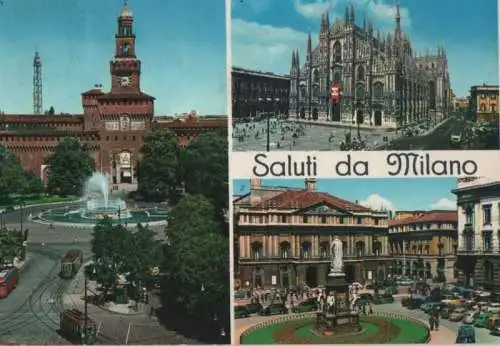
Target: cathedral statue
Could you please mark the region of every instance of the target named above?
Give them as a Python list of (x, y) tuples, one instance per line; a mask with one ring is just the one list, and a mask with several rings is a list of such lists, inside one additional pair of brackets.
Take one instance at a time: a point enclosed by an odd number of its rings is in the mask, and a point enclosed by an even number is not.
[(343, 269), (343, 244), (341, 240), (337, 237), (335, 237), (335, 238), (332, 242), (330, 251), (331, 263), (330, 273), (335, 274), (344, 274)]

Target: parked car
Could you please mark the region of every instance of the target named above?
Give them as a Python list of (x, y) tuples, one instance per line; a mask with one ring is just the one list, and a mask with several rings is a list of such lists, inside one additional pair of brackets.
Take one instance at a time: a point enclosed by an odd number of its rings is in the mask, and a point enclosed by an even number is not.
[(443, 319), (447, 319), (449, 318), (451, 313), (456, 307), (451, 306), (447, 305), (445, 305), (440, 311), (440, 317)]
[(488, 311), (488, 302), (482, 301), (478, 301), (480, 302), (476, 302), (476, 303), (473, 308), (475, 309), (473, 310), (484, 311)]
[(429, 302), (422, 304), (420, 307), (421, 310), (427, 313), (436, 309), (439, 310), (441, 309), (442, 305), (442, 303), (440, 302)]
[(249, 317), (250, 315), (250, 313), (246, 307), (242, 305), (238, 305), (240, 306), (235, 306), (234, 309), (235, 318), (242, 318)]
[(286, 306), (282, 303), (272, 303), (264, 309), (263, 308), (262, 314), (268, 316), (272, 315), (287, 314), (288, 312), (288, 310)]
[(373, 303), (378, 305), (381, 304), (389, 304), (394, 302), (394, 298), (392, 294), (388, 293), (384, 293), (382, 294), (376, 294), (373, 300)]
[(488, 320), (486, 324), (486, 328), (491, 329), (492, 327), (498, 323), (500, 323), (500, 314), (496, 314), (492, 316), (488, 319)]
[(449, 315), (449, 320), (454, 322), (458, 322), (465, 319), (466, 317), (467, 311), (463, 308), (457, 308), (450, 312)]
[(456, 144), (460, 143), (462, 137), (460, 133), (452, 133), (450, 137), (450, 141), (452, 144)]
[[(463, 319), (463, 323), (466, 324), (474, 324), (474, 321), (475, 317), (480, 313), (477, 311), (469, 311), (467, 312), (466, 312), (464, 317)], [(450, 319), (451, 321), (451, 316)]]
[(500, 313), (500, 303), (490, 303), (488, 307), (488, 311), (497, 314), (495, 313)]
[(486, 328), (487, 321), (492, 315), (493, 317), (493, 313), (487, 311), (483, 311), (476, 315), (476, 316), (474, 319), (474, 326), (477, 327), (482, 328)]
[(402, 279), (397, 281), (398, 286), (410, 286), (414, 284), (414, 281), (409, 279)]
[(310, 299), (300, 303), (296, 306), (292, 308), (292, 311), (296, 313), (305, 312), (309, 312), (316, 311), (317, 309), (317, 304), (316, 299)]
[(239, 291), (235, 291), (234, 294), (235, 299), (243, 299), (247, 298), (247, 291), (241, 290), (237, 290)]
[(467, 325), (463, 325), (461, 326), (460, 326), (458, 331), (457, 333), (456, 344), (461, 344), (476, 343), (476, 338), (475, 329), (471, 326)]
[(263, 306), (259, 303), (250, 303), (245, 306), (251, 315), (252, 314), (257, 313), (257, 314), (261, 314), (263, 309)]
[(494, 324), (491, 329), (491, 334), (493, 335), (500, 336), (500, 322), (498, 322)]

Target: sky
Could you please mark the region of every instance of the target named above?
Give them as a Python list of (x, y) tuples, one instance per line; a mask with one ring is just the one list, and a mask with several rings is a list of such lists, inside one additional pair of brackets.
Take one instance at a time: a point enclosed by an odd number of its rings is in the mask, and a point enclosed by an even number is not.
[(374, 22), (374, 28), (386, 32), (394, 32), (394, 24), (395, 4), (400, 3), (403, 31), (409, 35), (415, 52), (435, 51), (439, 44), (444, 46), (447, 54), (452, 88), (457, 96), (467, 96), (471, 85), (483, 84), (498, 84), (498, 43), (497, 0), (466, 1), (462, 0), (232, 0), (232, 62), (235, 66), (277, 73), (289, 74), (292, 50), (299, 48), (301, 61), (305, 62), (305, 54), (307, 43), (307, 32), (312, 31), (314, 44), (317, 40), (321, 14), (328, 10), (331, 24), (339, 17), (343, 19), (346, 5), (355, 5), (357, 25), (362, 26), (364, 16)]
[[(117, 19), (123, 6), (123, 0), (1, 0), (0, 8), (0, 109), (6, 113), (32, 114), (33, 110), (32, 94), (33, 68), (33, 57), (37, 49), (42, 59), (43, 79), (43, 107), (46, 111), (52, 105), (57, 113), (82, 113), (81, 98), (80, 94), (98, 84), (102, 84), (105, 91), (110, 89), (110, 61), (113, 57), (115, 48), (114, 37), (117, 27)], [(134, 28), (136, 35), (136, 54), (142, 61), (141, 86), (144, 92), (156, 97), (155, 115), (174, 115), (194, 110), (202, 114), (226, 114), (226, 35), (225, 0), (128, 0), (128, 6), (134, 14)]]
[[(456, 210), (456, 197), (450, 191), (457, 187), (457, 178), (419, 178), (361, 179), (357, 179), (317, 179), (316, 191), (326, 192), (332, 195), (352, 202), (356, 202), (376, 210), (382, 209), (395, 211), (402, 210)], [(304, 179), (262, 179), (262, 185), (269, 186), (283, 186), (304, 188)], [(233, 187), (234, 195), (242, 195), (249, 192), (249, 180), (238, 180), (233, 180)]]

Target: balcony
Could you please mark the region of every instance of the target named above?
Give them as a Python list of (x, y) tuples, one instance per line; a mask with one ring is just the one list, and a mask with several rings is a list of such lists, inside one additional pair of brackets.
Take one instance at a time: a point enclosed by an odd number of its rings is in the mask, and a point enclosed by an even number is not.
[[(332, 260), (328, 257), (320, 256), (302, 256), (299, 255), (295, 256), (289, 256), (285, 257), (277, 256), (261, 256), (257, 258), (239, 258), (239, 264), (254, 264), (277, 263), (298, 263), (296, 262), (305, 263), (328, 263)], [(344, 255), (343, 257), (344, 261), (353, 261), (376, 260), (392, 260), (392, 256), (388, 255), (362, 254), (364, 255)]]

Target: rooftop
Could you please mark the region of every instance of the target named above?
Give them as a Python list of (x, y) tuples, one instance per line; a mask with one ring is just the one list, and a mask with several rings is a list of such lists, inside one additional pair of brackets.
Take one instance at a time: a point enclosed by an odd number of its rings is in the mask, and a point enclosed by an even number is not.
[(233, 66), (232, 69), (232, 73), (236, 73), (250, 75), (262, 77), (273, 78), (287, 80), (289, 80), (291, 76), (278, 74), (271, 72), (266, 72), (264, 71), (247, 69)]
[(431, 223), (441, 222), (442, 223), (457, 223), (458, 219), (457, 212), (453, 210), (452, 211), (446, 210), (434, 210), (432, 211), (427, 211), (422, 214), (418, 216), (405, 218), (404, 219), (390, 220), (388, 224), (389, 227), (393, 227), (398, 226), (414, 224)]

